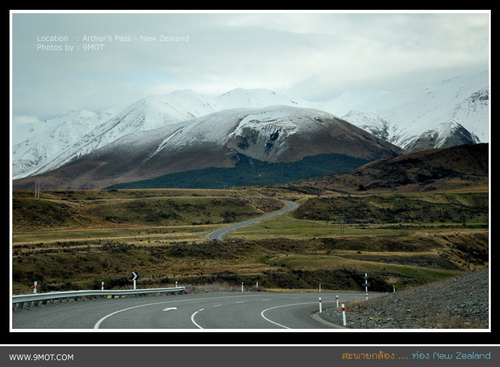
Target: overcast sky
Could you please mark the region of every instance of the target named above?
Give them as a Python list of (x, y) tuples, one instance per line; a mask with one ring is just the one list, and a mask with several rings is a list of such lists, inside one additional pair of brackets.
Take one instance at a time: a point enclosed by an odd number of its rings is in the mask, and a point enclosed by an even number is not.
[[(131, 103), (149, 95), (164, 94), (181, 89), (191, 89), (205, 96), (216, 96), (235, 88), (266, 88), (292, 97), (313, 100), (327, 100), (346, 90), (361, 89), (391, 90), (433, 83), (459, 75), (466, 75), (488, 70), (490, 41), (490, 12), (391, 13), (365, 12), (348, 13), (314, 12), (269, 13), (265, 12), (221, 13), (158, 13), (153, 14), (135, 13), (55, 13), (13, 13), (11, 26), (12, 52), (12, 109), (14, 122), (51, 118), (71, 110), (85, 109), (97, 112), (116, 105)], [(155, 41), (141, 41), (141, 36), (157, 37)], [(98, 50), (85, 50), (88, 44)]]

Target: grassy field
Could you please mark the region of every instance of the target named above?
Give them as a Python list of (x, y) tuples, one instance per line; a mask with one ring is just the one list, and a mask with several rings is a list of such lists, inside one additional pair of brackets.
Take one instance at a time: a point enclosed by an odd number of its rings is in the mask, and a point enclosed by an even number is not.
[(248, 238), (257, 239), (282, 237), (293, 238), (309, 238), (331, 236), (350, 236), (371, 235), (375, 236), (379, 235), (396, 234), (407, 232), (404, 228), (388, 228), (384, 226), (376, 225), (353, 225), (345, 224), (343, 225), (327, 221), (302, 219), (298, 219), (288, 215), (283, 215), (278, 217), (267, 220), (263, 223), (256, 224), (239, 229), (229, 234), (226, 238), (241, 239)]
[[(324, 289), (362, 290), (363, 274), (369, 273), (372, 291), (392, 291), (393, 286), (402, 289), (488, 266), (489, 257), (488, 214), (488, 193), (408, 194), (322, 197), (267, 187), (226, 190), (190, 190), (186, 189), (61, 191), (43, 192), (40, 199), (34, 199), (31, 192), (13, 192), (12, 253), (13, 287), (14, 293), (30, 292), (33, 281), (38, 281), (41, 291), (80, 289), (99, 289), (102, 281), (107, 288), (131, 287), (131, 272), (136, 271), (140, 276), (138, 284), (142, 287), (173, 285), (176, 281), (180, 284), (258, 284), (263, 289), (315, 289), (320, 283)], [(278, 197), (302, 203), (297, 210), (229, 233), (223, 242), (205, 240), (205, 234), (230, 223), (242, 221), (281, 208)], [(342, 224), (339, 218), (340, 212), (347, 213)]]
[(41, 198), (35, 200), (29, 192), (16, 191), (13, 195), (13, 232), (55, 230), (66, 229), (125, 228), (161, 226), (203, 225), (235, 222), (245, 220), (283, 207), (278, 200), (265, 197), (254, 190), (103, 190), (81, 191), (60, 191), (44, 192)]

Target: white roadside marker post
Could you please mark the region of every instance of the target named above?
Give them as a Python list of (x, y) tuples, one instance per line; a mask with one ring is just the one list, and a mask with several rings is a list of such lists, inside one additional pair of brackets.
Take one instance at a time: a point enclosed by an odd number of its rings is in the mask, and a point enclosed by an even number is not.
[(34, 283), (33, 289), (33, 293), (36, 294), (37, 292), (38, 284), (36, 280)]
[(346, 326), (346, 321), (345, 306), (346, 305), (342, 304), (342, 312), (343, 322), (343, 326)]
[(244, 282), (242, 282), (241, 285), (241, 292), (244, 292)]
[(322, 313), (322, 301), (320, 296), (319, 299), (319, 313)]
[(101, 290), (104, 290), (104, 282), (101, 282)]
[(340, 296), (336, 295), (336, 306), (338, 309), (339, 305), (339, 297)]
[(365, 281), (364, 287), (365, 285), (366, 300), (368, 300), (368, 286), (369, 288), (368, 280), (369, 278), (366, 272), (364, 277)]

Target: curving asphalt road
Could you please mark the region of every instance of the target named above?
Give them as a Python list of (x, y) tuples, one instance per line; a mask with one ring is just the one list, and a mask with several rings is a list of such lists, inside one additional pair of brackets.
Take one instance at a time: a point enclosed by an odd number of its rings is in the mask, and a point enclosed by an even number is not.
[[(292, 293), (242, 292), (171, 295), (114, 299), (97, 299), (90, 301), (71, 302), (17, 310), (12, 315), (12, 329), (309, 329), (342, 328), (323, 321), (317, 317), (312, 317), (319, 309), (319, 297), (322, 297), (322, 307), (335, 307), (335, 296), (339, 295), (339, 302), (346, 302), (365, 299), (365, 292), (318, 293), (314, 292)], [(206, 234), (207, 238), (222, 241), (222, 237), (230, 231), (279, 215), (297, 208), (297, 203), (281, 200), (287, 207), (277, 211)]]
[(292, 210), (298, 207), (298, 204), (290, 201), (280, 200), (282, 202), (286, 204), (286, 207), (278, 211), (267, 214), (247, 221), (241, 222), (207, 234), (205, 237), (209, 239), (213, 239), (223, 241), (223, 236), (229, 232), (242, 227), (279, 215)]
[(113, 299), (98, 299), (86, 301), (76, 301), (40, 307), (36, 306), (29, 309), (19, 309), (12, 313), (12, 329), (19, 329), (167, 329), (295, 329), (311, 329), (340, 328), (332, 324), (321, 322), (311, 316), (319, 310), (319, 297), (322, 297), (322, 307), (335, 307), (335, 298), (338, 293), (340, 302), (346, 302), (365, 299), (365, 292), (341, 292), (337, 293), (327, 292), (282, 293), (264, 292), (220, 292), (216, 293), (191, 294)]

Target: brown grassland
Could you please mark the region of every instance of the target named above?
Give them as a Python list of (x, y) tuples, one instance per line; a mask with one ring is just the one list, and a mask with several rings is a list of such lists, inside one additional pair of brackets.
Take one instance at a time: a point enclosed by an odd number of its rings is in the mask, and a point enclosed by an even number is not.
[[(32, 192), (14, 191), (12, 197), (12, 276), (13, 294), (30, 292), (34, 281), (38, 282), (41, 291), (88, 289), (99, 289), (103, 281), (106, 288), (131, 288), (131, 271), (138, 272), (138, 287), (172, 286), (176, 282), (182, 285), (217, 284), (237, 285), (243, 282), (250, 287), (259, 283), (259, 289), (317, 289), (319, 283), (324, 290), (362, 290), (363, 274), (369, 273), (372, 291), (392, 291), (393, 286), (402, 289), (487, 267), (489, 263), (489, 195), (484, 186), (457, 191), (413, 193), (380, 193), (369, 191), (354, 194), (310, 191), (284, 187), (239, 188), (227, 190), (190, 190), (186, 189), (42, 191), (39, 199), (35, 199)], [(231, 232), (222, 242), (205, 239), (206, 234), (231, 223), (243, 221), (282, 208), (279, 199), (293, 200), (301, 204), (296, 210)]]

